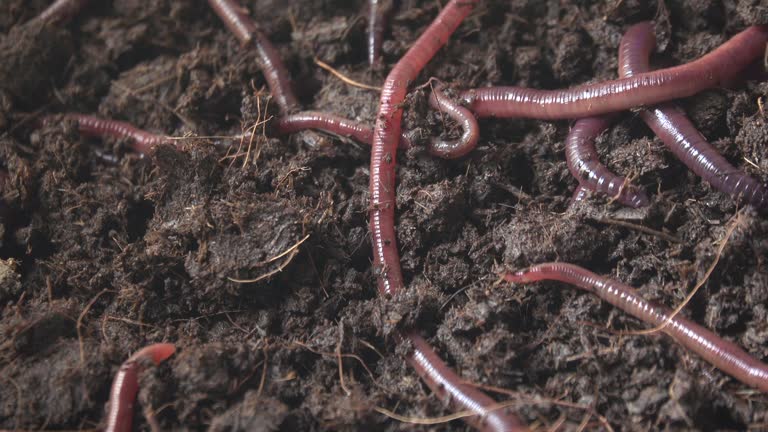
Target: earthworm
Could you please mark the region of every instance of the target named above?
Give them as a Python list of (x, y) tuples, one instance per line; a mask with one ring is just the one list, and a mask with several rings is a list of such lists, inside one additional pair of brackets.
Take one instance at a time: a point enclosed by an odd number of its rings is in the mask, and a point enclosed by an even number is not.
[(721, 338), (709, 330), (677, 314), (670, 319), (671, 311), (667, 308), (645, 300), (631, 287), (610, 279), (595, 274), (575, 265), (560, 263), (545, 263), (514, 273), (508, 272), (504, 274), (504, 279), (509, 282), (518, 283), (527, 283), (545, 280), (554, 280), (570, 284), (594, 294), (609, 303), (651, 325), (658, 326), (667, 323), (661, 330), (686, 348), (696, 353), (706, 361), (745, 384), (768, 392), (768, 366), (751, 356), (737, 345)]
[(588, 196), (590, 191), (581, 184), (579, 184), (574, 191), (570, 200), (570, 201), (569, 205), (578, 202), (585, 200)]
[(367, 35), (368, 61), (371, 66), (380, 60), (384, 31), (388, 21), (388, 17), (393, 7), (392, 0), (368, 0), (368, 24)]
[(579, 182), (581, 187), (613, 197), (622, 204), (635, 208), (647, 206), (650, 200), (643, 190), (629, 183), (627, 179), (613, 173), (605, 166), (599, 162), (594, 143), (595, 139), (610, 126), (613, 116), (607, 115), (603, 116), (590, 117), (578, 120), (571, 129), (566, 140), (565, 153), (568, 167), (571, 173)]
[[(673, 103), (665, 103), (640, 112), (640, 116), (645, 122), (679, 160), (719, 191), (729, 194), (738, 202), (749, 203), (758, 208), (764, 209), (768, 207), (768, 191), (764, 185), (744, 172), (731, 165), (703, 136), (691, 122), (680, 107)], [(623, 37), (620, 46), (619, 60), (620, 76), (628, 77), (649, 71), (649, 56), (655, 45), (655, 37), (651, 23), (643, 22), (630, 27)]]
[(413, 81), (425, 65), (447, 41), (449, 37), (475, 5), (478, 0), (452, 0), (389, 73), (382, 88), (379, 110), (375, 125), (371, 156), (370, 179), (370, 227), (372, 236), (374, 267), (379, 289), (383, 294), (392, 295), (402, 287), (402, 275), (396, 243), (394, 224), (396, 150), (401, 129), (402, 105), (409, 83)]
[[(369, 210), (374, 259), (374, 274), (376, 274), (379, 290), (384, 295), (395, 295), (402, 287), (402, 275), (396, 243), (394, 224), (396, 150), (401, 130), (402, 106), (408, 84), (414, 80), (426, 64), (444, 44), (479, 0), (451, 0), (390, 72), (382, 88), (379, 109), (374, 130), (371, 159), (370, 178), (371, 205)], [(477, 392), (466, 392), (459, 379), (431, 350), (417, 334), (411, 333), (406, 335), (417, 348), (408, 361), (421, 375), (427, 384), (462, 409), (469, 409), (481, 415), (492, 400)], [(501, 410), (492, 412), (496, 420), (480, 426), (486, 431), (511, 431), (520, 429), (520, 425), (513, 414)]]
[(409, 333), (408, 338), (413, 346), (413, 351), (407, 360), (436, 395), (443, 401), (447, 403), (455, 403), (479, 415), (464, 418), (466, 422), (479, 430), (492, 431), (522, 431), (527, 429), (509, 412), (508, 408), (493, 409), (495, 401), (471, 385), (467, 384), (443, 362), (425, 340), (419, 335), (415, 333)]
[(73, 17), (77, 12), (85, 6), (88, 0), (57, 0), (38, 15), (37, 19), (44, 22), (50, 22), (54, 23), (67, 21)]
[(287, 114), (300, 105), (294, 93), (291, 77), (277, 50), (249, 16), (246, 9), (239, 5), (236, 0), (208, 0), (209, 4), (225, 25), (244, 46), (252, 42), (256, 49), (260, 62), (260, 67), (274, 99), (283, 114)]
[(452, 159), (459, 158), (465, 155), (471, 151), (476, 147), (479, 136), (479, 127), (476, 119), (472, 112), (468, 109), (459, 105), (450, 99), (443, 91), (445, 87), (444, 83), (439, 83), (434, 86), (429, 99), (430, 104), (433, 108), (450, 117), (454, 120), (459, 123), (462, 129), (462, 134), (460, 138), (456, 140), (446, 140), (438, 138), (434, 138), (430, 141), (429, 148), (430, 153), (441, 158)]
[[(275, 126), (276, 133), (284, 134), (288, 134), (297, 132), (308, 129), (320, 130), (326, 132), (353, 139), (362, 143), (371, 144), (373, 137), (373, 129), (361, 123), (328, 113), (312, 111), (307, 111), (283, 116), (276, 121)], [(409, 138), (405, 134), (401, 134), (400, 138), (399, 147), (405, 149), (410, 148), (412, 144)]]
[(635, 75), (631, 77), (591, 84), (582, 85), (562, 90), (541, 90), (517, 87), (493, 87), (465, 90), (461, 96), (468, 107), (479, 117), (521, 117), (550, 120), (583, 118), (686, 97), (730, 80), (757, 58), (763, 55), (768, 37), (768, 26), (751, 26), (733, 37), (715, 50), (692, 62), (678, 66)]
[(42, 119), (41, 123), (48, 123), (59, 120), (72, 121), (77, 123), (79, 132), (83, 135), (104, 138), (102, 137), (125, 138), (132, 140), (131, 148), (138, 153), (147, 155), (154, 146), (158, 144), (171, 141), (166, 137), (139, 129), (127, 122), (106, 119), (84, 114), (71, 113), (60, 116), (48, 116)]
[(150, 360), (157, 365), (175, 353), (175, 345), (167, 343), (159, 343), (147, 346), (134, 354), (125, 362), (121, 366), (114, 378), (111, 389), (108, 410), (106, 416), (106, 423), (105, 432), (130, 432), (132, 429), (133, 409), (138, 388), (138, 375), (143, 363)]

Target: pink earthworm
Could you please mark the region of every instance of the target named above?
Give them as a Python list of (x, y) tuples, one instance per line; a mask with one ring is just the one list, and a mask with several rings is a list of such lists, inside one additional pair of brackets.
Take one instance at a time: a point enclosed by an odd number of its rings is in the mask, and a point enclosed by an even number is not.
[(768, 366), (750, 355), (737, 345), (721, 338), (709, 330), (677, 314), (670, 319), (671, 313), (670, 309), (645, 300), (631, 287), (610, 279), (595, 274), (575, 265), (560, 263), (543, 263), (515, 273), (507, 272), (503, 276), (506, 281), (514, 283), (527, 283), (545, 280), (554, 280), (572, 285), (594, 294), (629, 314), (653, 326), (666, 325), (660, 329), (686, 348), (694, 352), (706, 361), (745, 384), (763, 391), (768, 391)]
[(156, 366), (174, 354), (176, 348), (173, 344), (165, 343), (159, 343), (147, 346), (134, 354), (125, 362), (121, 366), (114, 378), (111, 390), (104, 432), (128, 432), (132, 431), (133, 410), (138, 389), (138, 376), (144, 362), (152, 361)]
[[(731, 165), (703, 136), (691, 122), (680, 107), (673, 103), (665, 103), (640, 112), (640, 116), (645, 122), (679, 160), (719, 191), (729, 194), (738, 202), (751, 204), (760, 209), (768, 209), (768, 190), (759, 181)], [(631, 77), (649, 70), (649, 57), (655, 46), (655, 37), (651, 23), (645, 22), (634, 25), (628, 29), (621, 41), (619, 56), (620, 75), (624, 77)]]
[[(370, 174), (370, 185), (371, 203), (369, 208), (374, 260), (374, 269), (381, 294), (389, 296), (396, 294), (403, 286), (401, 271), (394, 226), (396, 152), (401, 130), (402, 105), (408, 86), (417, 76), (426, 64), (445, 43), (479, 0), (451, 0), (390, 72), (383, 86), (373, 138)], [(481, 416), (483, 423), (478, 426), (487, 431), (512, 431), (524, 429), (514, 415), (505, 410), (485, 411), (494, 401), (480, 392), (467, 393), (458, 376), (448, 368), (416, 333), (408, 333), (406, 336), (416, 348), (407, 360), (420, 374), (430, 388), (462, 409), (469, 409)], [(475, 424), (471, 416), (467, 421)]]
[(72, 121), (77, 123), (79, 132), (83, 135), (102, 138), (107, 137), (122, 139), (131, 139), (131, 148), (138, 153), (147, 155), (154, 146), (161, 143), (172, 142), (165, 136), (159, 135), (139, 129), (129, 123), (121, 121), (105, 119), (94, 116), (83, 114), (72, 113), (59, 116), (55, 115), (44, 117), (40, 123), (50, 123), (54, 121)]
[(576, 202), (584, 201), (589, 196), (590, 190), (585, 187), (581, 184), (578, 184), (571, 197), (569, 204), (570, 205)]
[[(277, 133), (284, 134), (289, 134), (309, 129), (318, 130), (353, 139), (362, 143), (371, 144), (373, 140), (373, 129), (361, 123), (328, 113), (312, 111), (306, 111), (280, 117), (275, 123), (275, 129)], [(405, 134), (401, 134), (399, 144), (399, 148), (406, 149), (413, 147), (411, 141)]]
[(527, 430), (507, 408), (494, 409), (495, 401), (471, 385), (466, 383), (442, 361), (425, 340), (419, 334), (411, 333), (407, 336), (413, 347), (413, 351), (408, 358), (408, 362), (417, 372), (432, 390), (442, 401), (460, 406), (467, 410), (477, 413), (477, 415), (465, 418), (466, 422), (479, 430), (500, 432), (523, 431)]
[(56, 0), (47, 8), (40, 13), (36, 18), (41, 21), (54, 23), (65, 22), (74, 17), (88, 2), (88, 0)]
[(373, 65), (380, 61), (381, 53), (381, 48), (383, 41), (383, 37), (388, 18), (392, 10), (393, 6), (392, 0), (368, 0), (368, 19), (367, 38), (368, 60), (369, 64)]
[(568, 166), (571, 173), (579, 182), (582, 187), (614, 198), (619, 202), (627, 206), (635, 208), (643, 207), (649, 205), (649, 199), (643, 190), (629, 183), (627, 179), (613, 173), (598, 160), (598, 156), (594, 143), (595, 139), (610, 126), (613, 116), (605, 115), (577, 120), (568, 135), (565, 146), (565, 153)]
[(445, 85), (438, 82), (434, 87), (429, 99), (430, 105), (435, 109), (446, 115), (456, 121), (460, 126), (462, 130), (462, 134), (460, 138), (455, 140), (447, 140), (434, 138), (430, 141), (429, 148), (430, 153), (441, 158), (452, 159), (460, 158), (470, 152), (476, 147), (479, 137), (479, 126), (473, 113), (468, 109), (459, 105), (450, 99), (444, 92)]
[(251, 18), (247, 15), (247, 11), (235, 0), (208, 0), (209, 4), (225, 25), (243, 45), (253, 44), (257, 51), (260, 62), (260, 66), (275, 101), (283, 114), (292, 113), (299, 105), (298, 100), (294, 93), (291, 77), (280, 56), (278, 51)]
[(477, 0), (452, 0), (389, 73), (382, 88), (379, 110), (375, 125), (371, 156), (370, 179), (370, 227), (372, 235), (374, 266), (380, 292), (389, 295), (395, 294), (403, 285), (394, 225), (396, 151), (401, 130), (402, 106), (408, 85), (414, 80), (425, 65), (446, 42), (450, 36), (476, 4)]
[(635, 75), (631, 77), (591, 84), (582, 85), (562, 90), (541, 90), (517, 87), (493, 87), (465, 90), (461, 96), (467, 106), (479, 117), (497, 117), (502, 118), (519, 117), (550, 120), (561, 119), (577, 119), (615, 112), (689, 96), (731, 80), (756, 59), (764, 54), (768, 33), (768, 25), (750, 27), (734, 36), (728, 41), (710, 53), (692, 62), (678, 66)]

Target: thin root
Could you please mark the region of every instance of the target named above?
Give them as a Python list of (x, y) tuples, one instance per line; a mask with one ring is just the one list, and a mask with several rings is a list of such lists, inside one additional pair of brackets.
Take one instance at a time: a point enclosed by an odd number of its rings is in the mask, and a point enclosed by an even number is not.
[(685, 298), (681, 304), (674, 309), (663, 323), (653, 328), (644, 330), (622, 332), (623, 335), (645, 335), (657, 332), (662, 330), (685, 308), (692, 298), (705, 283), (709, 278), (718, 264), (723, 252), (736, 228), (740, 224), (741, 218), (741, 213), (737, 212), (736, 216), (732, 220), (731, 225), (726, 232), (717, 250), (714, 260), (707, 270), (704, 276), (696, 285)]
[(313, 59), (317, 65), (323, 69), (328, 71), (342, 81), (352, 86), (369, 90), (377, 91), (381, 91), (381, 87), (374, 86), (365, 84), (354, 80), (344, 75), (326, 63), (322, 61), (317, 58)]

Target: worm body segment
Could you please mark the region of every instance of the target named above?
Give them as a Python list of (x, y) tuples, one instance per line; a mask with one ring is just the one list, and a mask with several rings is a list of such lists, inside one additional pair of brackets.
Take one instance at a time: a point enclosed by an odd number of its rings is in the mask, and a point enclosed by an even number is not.
[(647, 206), (650, 201), (643, 190), (629, 183), (627, 179), (611, 172), (607, 167), (600, 163), (594, 143), (595, 139), (610, 126), (613, 116), (600, 116), (581, 119), (575, 123), (568, 135), (565, 146), (565, 153), (568, 167), (572, 175), (576, 177), (582, 187), (613, 197), (620, 203), (635, 208)]
[[(760, 209), (768, 209), (768, 189), (754, 178), (731, 165), (703, 136), (691, 122), (680, 107), (673, 103), (666, 103), (641, 111), (640, 116), (677, 158), (716, 189), (732, 196), (738, 202), (749, 203)], [(651, 23), (645, 22), (633, 26), (627, 31), (621, 41), (619, 58), (620, 74), (626, 78), (649, 71), (649, 57), (655, 45), (655, 38)]]
[(59, 23), (68, 21), (76, 15), (88, 2), (88, 0), (56, 0), (47, 8), (40, 13), (36, 18), (44, 22)]
[(102, 138), (107, 137), (122, 139), (130, 139), (132, 142), (131, 146), (134, 151), (144, 155), (148, 154), (155, 145), (169, 141), (167, 137), (142, 130), (137, 128), (129, 123), (121, 121), (105, 119), (90, 115), (73, 113), (60, 116), (50, 116), (43, 119), (42, 122), (47, 123), (60, 119), (72, 121), (77, 123), (79, 132), (83, 135)]
[(292, 81), (290, 75), (277, 50), (249, 16), (246, 10), (235, 0), (209, 0), (209, 4), (225, 25), (244, 46), (252, 42), (257, 51), (260, 62), (260, 66), (274, 99), (283, 114), (289, 113), (299, 106), (298, 100), (294, 94)]
[(444, 92), (445, 84), (439, 83), (433, 87), (433, 91), (429, 98), (430, 105), (435, 109), (446, 115), (456, 121), (460, 126), (462, 130), (462, 134), (460, 138), (455, 140), (447, 140), (439, 138), (434, 138), (430, 141), (429, 148), (430, 153), (441, 158), (452, 159), (459, 158), (465, 155), (471, 151), (476, 147), (479, 137), (479, 126), (473, 113), (468, 109), (459, 105), (450, 99)]
[(467, 105), (478, 117), (520, 117), (551, 120), (581, 118), (625, 110), (630, 108), (654, 104), (673, 99), (687, 97), (730, 80), (755, 60), (763, 55), (768, 37), (768, 26), (751, 26), (708, 54), (692, 62), (671, 68), (638, 74), (630, 77), (593, 84), (587, 84), (563, 90), (540, 90), (516, 87), (491, 87), (464, 91), (462, 97)]
[(146, 347), (135, 353), (125, 362), (121, 366), (114, 378), (110, 393), (109, 406), (106, 418), (105, 432), (130, 432), (132, 428), (133, 410), (138, 389), (138, 378), (142, 361), (150, 360), (156, 365), (173, 355), (175, 351), (175, 345), (166, 343), (158, 343)]
[[(328, 113), (311, 111), (306, 111), (284, 116), (283, 116), (276, 121), (275, 126), (277, 132), (283, 134), (289, 134), (308, 129), (318, 130), (353, 139), (359, 142), (371, 145), (373, 138), (373, 129), (361, 123)], [(403, 134), (400, 135), (399, 147), (407, 149), (412, 146), (410, 139)]]
[(706, 361), (745, 384), (768, 392), (768, 366), (751, 356), (737, 345), (721, 338), (712, 332), (678, 314), (669, 320), (671, 311), (667, 308), (645, 300), (633, 288), (616, 281), (597, 275), (577, 266), (563, 263), (546, 263), (534, 266), (526, 270), (513, 273), (506, 273), (503, 279), (515, 283), (527, 283), (545, 280), (554, 280), (573, 285), (592, 293), (609, 303), (637, 318), (653, 326), (658, 326), (670, 320), (661, 330), (686, 348), (696, 353)]
[(518, 422), (514, 415), (508, 412), (508, 408), (503, 408), (496, 410), (487, 409), (496, 403), (495, 401), (465, 382), (442, 361), (422, 337), (414, 333), (410, 333), (408, 337), (414, 349), (408, 360), (411, 365), (439, 398), (446, 403), (452, 403), (472, 412), (479, 413), (475, 416), (466, 418), (467, 423), (479, 430), (501, 432), (524, 431), (528, 429)]
[(368, 22), (367, 37), (368, 59), (369, 64), (373, 65), (379, 61), (381, 54), (381, 48), (383, 41), (384, 30), (387, 24), (388, 18), (393, 6), (392, 0), (368, 0)]

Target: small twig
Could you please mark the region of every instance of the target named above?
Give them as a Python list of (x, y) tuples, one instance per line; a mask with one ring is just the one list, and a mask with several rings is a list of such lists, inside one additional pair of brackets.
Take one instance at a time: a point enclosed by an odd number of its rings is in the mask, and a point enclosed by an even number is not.
[(373, 86), (362, 83), (349, 78), (338, 71), (326, 63), (317, 58), (314, 58), (315, 63), (320, 67), (328, 71), (342, 81), (352, 86), (375, 91), (381, 91), (381, 87)]
[[(374, 375), (363, 360), (358, 355), (341, 353), (340, 356), (343, 358), (351, 358), (358, 361), (365, 370), (368, 375), (372, 381), (378, 385), (378, 383)], [(336, 357), (337, 353), (332, 353), (320, 351), (312, 348), (302, 342), (294, 341), (293, 344), (297, 345), (313, 353), (321, 356), (330, 357)]]
[(481, 414), (471, 410), (463, 410), (449, 415), (436, 417), (409, 417), (400, 415), (381, 407), (374, 407), (374, 411), (401, 422), (406, 423), (424, 425), (433, 425), (445, 423), (455, 420), (480, 415), (484, 415), (490, 412), (518, 404), (518, 401), (505, 401), (507, 402), (498, 403), (485, 407)]
[(296, 250), (292, 250), (286, 260), (278, 266), (278, 268), (253, 279), (239, 279), (227, 277), (227, 279), (233, 282), (238, 283), (254, 283), (270, 277), (282, 271), (292, 260), (298, 252)]
[(143, 327), (157, 328), (157, 326), (138, 321), (133, 320), (125, 318), (108, 315), (104, 318), (107, 320), (121, 321), (126, 323)]
[(104, 294), (112, 291), (108, 289), (103, 289), (90, 300), (79, 316), (76, 325), (76, 329), (78, 337), (79, 345), (79, 350), (81, 365), (85, 365), (85, 360), (84, 345), (82, 335), (82, 322), (85, 316), (96, 301)]
[(341, 348), (344, 335), (343, 328), (343, 321), (339, 321), (339, 340), (336, 346), (335, 353), (337, 359), (339, 375), (340, 383), (341, 387), (348, 397), (353, 393), (346, 387), (344, 376)]
[(499, 387), (489, 385), (485, 385), (471, 382), (464, 383), (485, 390), (497, 393), (520, 398), (521, 401), (525, 401), (534, 404), (546, 404), (550, 403), (554, 405), (586, 411), (591, 411), (592, 415), (597, 418), (599, 422), (603, 425), (608, 432), (614, 432), (608, 420), (597, 412), (593, 406), (589, 406), (572, 402), (562, 401), (561, 398), (542, 398), (539, 396), (532, 396), (523, 394)]
[(262, 280), (282, 271), (292, 260), (298, 253), (298, 247), (310, 237), (309, 233), (302, 239), (278, 255), (255, 265), (258, 267), (270, 263), (287, 255), (287, 259), (276, 269), (258, 277), (253, 279), (237, 279), (228, 277), (227, 279), (233, 282), (240, 283), (253, 283)]
[(740, 224), (741, 213), (737, 213), (720, 244), (716, 252), (715, 259), (707, 270), (704, 276), (695, 286), (685, 298), (681, 304), (672, 311), (662, 324), (650, 329), (634, 331), (626, 331), (621, 334), (628, 335), (646, 335), (660, 331), (670, 324), (673, 319), (677, 316), (709, 278), (718, 264), (723, 252), (736, 228)]
[(599, 219), (594, 219), (596, 222), (610, 225), (619, 226), (631, 229), (661, 238), (669, 242), (677, 243), (681, 243), (680, 239), (667, 233), (650, 228), (642, 225), (636, 224), (630, 222), (607, 218), (601, 218)]
[(377, 354), (380, 358), (380, 359), (384, 359), (384, 355), (370, 343), (362, 339), (358, 339), (359, 342)]
[(297, 248), (309, 238), (311, 236), (308, 234), (292, 246), (280, 254), (267, 260), (264, 262), (265, 264), (273, 262), (276, 260), (281, 258)]
[(265, 345), (263, 348), (264, 357), (262, 373), (259, 384), (257, 392), (257, 397), (260, 397), (263, 391), (265, 384), (267, 372), (268, 362), (269, 357), (268, 356), (268, 345)]

